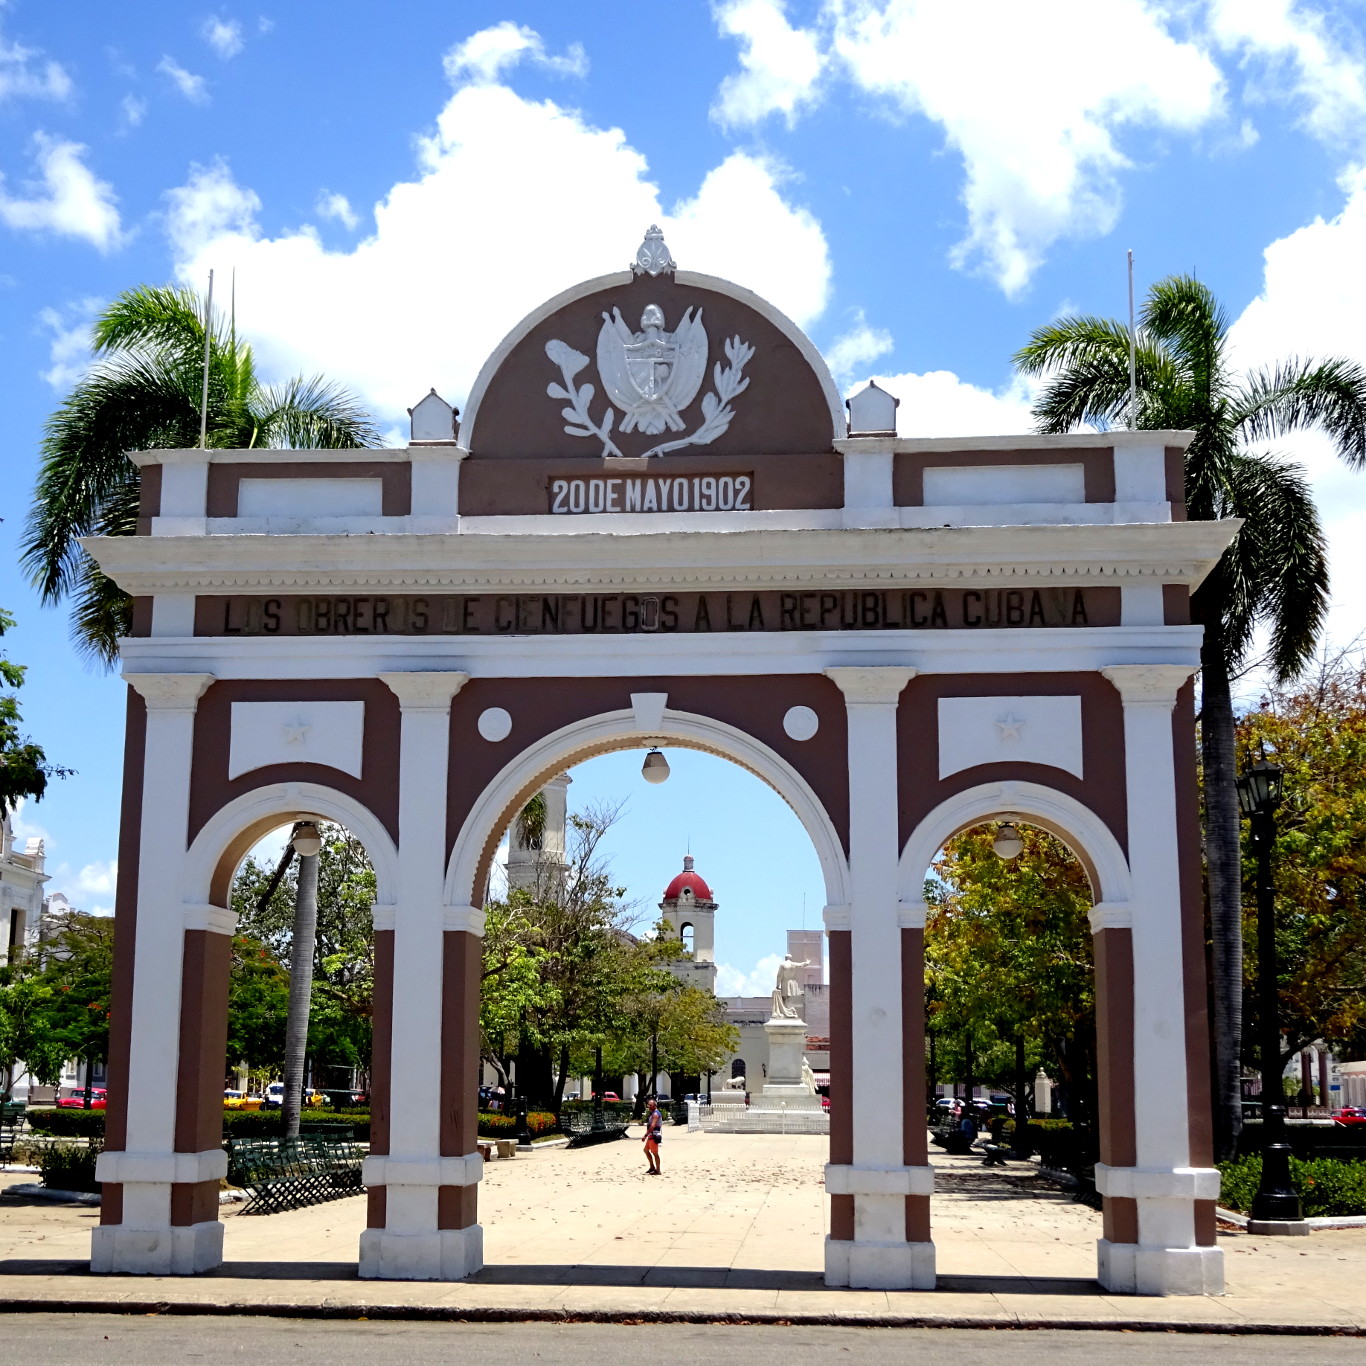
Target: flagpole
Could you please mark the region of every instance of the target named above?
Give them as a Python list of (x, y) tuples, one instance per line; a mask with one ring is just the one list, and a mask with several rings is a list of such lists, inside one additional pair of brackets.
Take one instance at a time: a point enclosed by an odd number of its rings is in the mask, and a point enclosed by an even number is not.
[(1136, 351), (1134, 295), (1133, 252), (1130, 248), (1127, 253), (1128, 282), (1129, 332), (1129, 428), (1134, 431), (1137, 426), (1136, 369)]
[(209, 383), (210, 352), (214, 272), (210, 269), (205, 322), (205, 339), (201, 409), (200, 438), (199, 445), (201, 450), (206, 448), (207, 424), (207, 407)]

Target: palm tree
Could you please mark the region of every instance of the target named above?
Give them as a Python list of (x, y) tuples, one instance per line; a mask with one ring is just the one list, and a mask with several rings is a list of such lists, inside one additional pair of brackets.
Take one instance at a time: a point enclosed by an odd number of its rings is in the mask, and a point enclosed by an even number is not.
[[(20, 557), (45, 604), (72, 599), (74, 638), (83, 651), (110, 666), (117, 655), (117, 639), (131, 628), (131, 599), (101, 573), (77, 541), (87, 535), (130, 535), (135, 533), (140, 482), (138, 469), (127, 457), (128, 451), (192, 448), (199, 444), (207, 308), (194, 290), (142, 286), (119, 295), (95, 321), (91, 338), (95, 363), (46, 423), (39, 476)], [(234, 323), (220, 318), (211, 324), (206, 444), (219, 448), (326, 448), (371, 446), (379, 440), (373, 420), (346, 390), (317, 376), (266, 388), (258, 378), (251, 346), (237, 340)]]
[(1191, 277), (1174, 275), (1152, 286), (1135, 332), (1136, 406), (1129, 410), (1129, 328), (1118, 320), (1069, 316), (1036, 330), (1014, 360), (1021, 373), (1048, 378), (1033, 408), (1038, 431), (1058, 434), (1086, 425), (1102, 430), (1123, 422), (1138, 428), (1191, 430), (1195, 435), (1185, 455), (1186, 514), (1193, 519), (1243, 518), (1243, 525), (1223, 557), (1192, 598), (1193, 618), (1205, 627), (1201, 653), (1201, 756), (1204, 792), (1205, 848), (1214, 979), (1216, 1132), (1221, 1155), (1227, 1155), (1241, 1125), (1242, 952), (1240, 822), (1236, 793), (1232, 680), (1244, 666), (1259, 626), (1268, 634), (1266, 665), (1279, 681), (1295, 676), (1310, 658), (1324, 621), (1329, 594), (1325, 539), (1303, 471), (1283, 457), (1251, 446), (1296, 430), (1319, 428), (1332, 439), (1340, 456), (1354, 469), (1366, 465), (1366, 369), (1342, 358), (1318, 362), (1293, 359), (1240, 375), (1230, 364), (1227, 348), (1228, 319), (1209, 289)]

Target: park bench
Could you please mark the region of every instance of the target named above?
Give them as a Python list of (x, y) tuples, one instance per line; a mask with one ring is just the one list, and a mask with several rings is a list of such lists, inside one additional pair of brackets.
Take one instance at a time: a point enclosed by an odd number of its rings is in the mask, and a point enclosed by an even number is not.
[(248, 1191), (249, 1199), (242, 1214), (266, 1214), (296, 1209), (363, 1192), (362, 1167), (365, 1150), (360, 1144), (310, 1134), (296, 1139), (229, 1139), (226, 1144), (229, 1160), (229, 1181)]
[(559, 1123), (562, 1130), (569, 1136), (570, 1146), (579, 1147), (623, 1137), (630, 1122), (629, 1117), (605, 1111), (600, 1116), (600, 1127), (594, 1124), (595, 1115), (589, 1110), (566, 1110), (561, 1112)]
[(24, 1125), (26, 1106), (24, 1102), (0, 1102), (0, 1165), (11, 1163), (15, 1141)]
[(958, 1120), (936, 1127), (933, 1132), (932, 1142), (952, 1155), (966, 1155), (970, 1153), (976, 1136), (962, 1131), (958, 1126)]

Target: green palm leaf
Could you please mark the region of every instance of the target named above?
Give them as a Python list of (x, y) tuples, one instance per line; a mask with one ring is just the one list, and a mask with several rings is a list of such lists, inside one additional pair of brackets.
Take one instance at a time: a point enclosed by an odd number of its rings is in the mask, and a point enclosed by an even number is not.
[[(39, 473), (20, 548), (21, 563), (46, 603), (71, 602), (73, 636), (82, 651), (111, 666), (131, 620), (131, 601), (96, 569), (79, 545), (81, 536), (134, 534), (141, 475), (127, 454), (142, 450), (191, 448), (199, 444), (206, 319), (206, 303), (192, 289), (143, 285), (119, 295), (94, 322), (91, 342), (96, 362), (46, 422)], [(380, 436), (372, 418), (349, 391), (321, 377), (299, 377), (269, 389), (260, 383), (251, 349), (217, 318), (209, 337), (208, 445), (221, 448), (350, 448), (377, 445)]]

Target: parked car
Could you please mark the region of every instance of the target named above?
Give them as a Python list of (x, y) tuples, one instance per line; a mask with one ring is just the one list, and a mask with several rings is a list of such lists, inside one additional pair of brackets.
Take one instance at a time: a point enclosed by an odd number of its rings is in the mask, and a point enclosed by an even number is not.
[(601, 1098), (602, 1102), (617, 1102), (621, 1099), (616, 1092), (609, 1091), (602, 1093)]
[[(56, 1101), (57, 1108), (85, 1109), (85, 1088), (74, 1089), (68, 1097), (60, 1098)], [(107, 1109), (107, 1089), (102, 1087), (91, 1087), (90, 1092), (90, 1109)]]
[(263, 1105), (263, 1098), (259, 1095), (254, 1095), (230, 1088), (224, 1090), (224, 1108), (236, 1110), (260, 1110)]
[(1334, 1112), (1332, 1116), (1334, 1123), (1343, 1126), (1366, 1125), (1366, 1107), (1346, 1107)]

